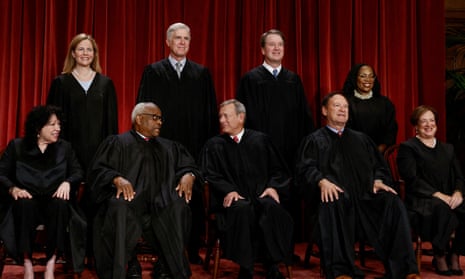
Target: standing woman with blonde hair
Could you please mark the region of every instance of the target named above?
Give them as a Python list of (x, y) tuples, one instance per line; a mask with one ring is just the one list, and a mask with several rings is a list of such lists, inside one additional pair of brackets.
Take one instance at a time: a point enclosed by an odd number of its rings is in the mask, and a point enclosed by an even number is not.
[[(75, 36), (70, 42), (64, 63), (63, 72), (52, 81), (47, 100), (47, 104), (51, 104), (62, 107), (64, 127), (61, 136), (72, 144), (82, 168), (86, 173), (89, 163), (100, 144), (108, 135), (118, 134), (117, 103), (115, 87), (112, 80), (102, 74), (99, 62), (99, 52), (97, 44), (90, 34), (81, 33)], [(92, 219), (94, 210), (87, 196), (89, 190), (85, 188), (81, 203), (86, 211), (89, 225)], [(91, 250), (92, 244), (88, 243), (87, 255)], [(90, 240), (91, 227), (89, 226), (88, 239)]]

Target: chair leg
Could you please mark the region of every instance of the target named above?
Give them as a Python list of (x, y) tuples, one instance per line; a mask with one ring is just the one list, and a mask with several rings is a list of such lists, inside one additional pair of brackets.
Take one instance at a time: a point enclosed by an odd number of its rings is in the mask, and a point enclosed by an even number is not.
[(214, 266), (213, 275), (213, 279), (216, 279), (218, 274), (219, 263), (220, 259), (220, 240), (218, 237), (215, 243), (214, 252)]
[(204, 261), (204, 265), (203, 267), (205, 271), (207, 271), (209, 270), (209, 266), (211, 258), (212, 248), (210, 244), (208, 243), (207, 245), (205, 257)]
[(5, 247), (3, 242), (1, 240), (0, 242), (0, 279), (2, 276), (5, 262), (6, 254)]
[(313, 246), (313, 245), (312, 241), (310, 241), (307, 246), (305, 253), (304, 262), (303, 261), (304, 266), (309, 267), (310, 265), (310, 260), (312, 252)]
[(418, 269), (418, 272), (421, 273), (421, 267), (422, 249), (422, 244), (421, 237), (419, 236), (417, 236), (416, 253), (416, 257)]
[(360, 263), (362, 267), (366, 267), (365, 254), (365, 244), (364, 240), (360, 240), (359, 243), (359, 255)]

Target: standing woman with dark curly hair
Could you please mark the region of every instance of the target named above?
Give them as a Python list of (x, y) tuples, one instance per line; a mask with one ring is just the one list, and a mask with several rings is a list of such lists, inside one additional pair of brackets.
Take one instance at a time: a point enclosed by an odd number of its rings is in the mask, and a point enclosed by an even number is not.
[[(36, 228), (39, 224), (44, 224), (46, 229), (46, 257), (47, 261), (44, 278), (49, 279), (54, 278), (54, 268), (56, 257), (65, 250), (67, 237), (67, 228), (70, 218), (70, 206), (74, 191), (83, 178), (83, 173), (72, 148), (68, 142), (59, 139), (61, 129), (60, 114), (60, 109), (52, 106), (40, 106), (35, 108), (28, 114), (25, 125), (25, 137), (10, 141), (0, 161), (0, 187), (9, 193), (10, 197), (11, 209), (10, 213), (13, 219), (13, 226), (2, 226), (0, 236), (4, 241), (8, 251), (24, 263), (24, 278), (30, 279), (34, 277), (34, 273), (31, 259), (35, 236)], [(8, 228), (11, 234), (3, 234)], [(4, 238), (8, 235), (13, 238)]]
[(395, 145), (397, 135), (398, 127), (395, 114), (395, 108), (392, 102), (385, 96), (381, 95), (381, 87), (379, 79), (371, 66), (367, 64), (355, 64), (349, 72), (343, 87), (344, 93), (349, 102), (350, 109), (349, 112), (349, 120), (346, 126), (367, 134), (373, 140), (378, 147), (378, 149), (382, 154), (388, 146)]

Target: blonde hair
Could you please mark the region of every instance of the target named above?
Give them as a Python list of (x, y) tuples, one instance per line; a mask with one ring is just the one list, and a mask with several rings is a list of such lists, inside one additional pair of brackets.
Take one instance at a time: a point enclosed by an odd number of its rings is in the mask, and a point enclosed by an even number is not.
[(78, 44), (84, 40), (88, 40), (91, 42), (94, 52), (94, 57), (92, 62), (90, 66), (95, 72), (101, 73), (101, 67), (99, 63), (98, 47), (96, 42), (92, 36), (88, 34), (82, 33), (75, 36), (71, 41), (69, 45), (67, 54), (65, 59), (62, 73), (71, 73), (76, 66), (76, 62), (72, 54), (75, 50)]

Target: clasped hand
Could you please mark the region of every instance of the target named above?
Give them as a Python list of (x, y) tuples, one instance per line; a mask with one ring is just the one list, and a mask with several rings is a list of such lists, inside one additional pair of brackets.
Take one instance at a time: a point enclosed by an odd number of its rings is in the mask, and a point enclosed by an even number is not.
[(456, 191), (451, 195), (447, 195), (440, 192), (436, 192), (433, 196), (441, 200), (448, 205), (451, 209), (455, 209), (456, 208), (462, 204), (463, 200), (462, 194), (460, 192)]

